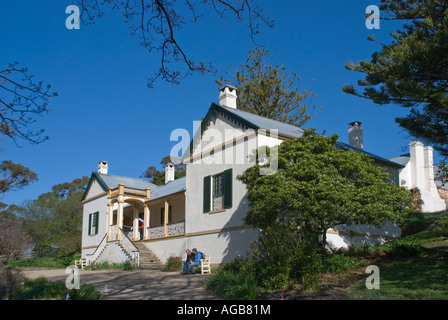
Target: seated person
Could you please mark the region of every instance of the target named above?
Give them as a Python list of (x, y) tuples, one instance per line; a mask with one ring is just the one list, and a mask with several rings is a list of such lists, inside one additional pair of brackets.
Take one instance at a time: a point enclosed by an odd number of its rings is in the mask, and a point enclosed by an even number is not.
[(197, 249), (193, 247), (192, 252), (194, 254), (194, 258), (192, 262), (189, 265), (189, 269), (192, 274), (194, 274), (197, 272), (193, 269), (191, 268), (195, 267), (200, 266), (201, 262), (202, 255), (200, 251), (197, 251)]
[(194, 254), (188, 249), (186, 249), (186, 253), (187, 255), (186, 259), (183, 259), (183, 270), (182, 274), (189, 274), (191, 271), (190, 263), (194, 260)]

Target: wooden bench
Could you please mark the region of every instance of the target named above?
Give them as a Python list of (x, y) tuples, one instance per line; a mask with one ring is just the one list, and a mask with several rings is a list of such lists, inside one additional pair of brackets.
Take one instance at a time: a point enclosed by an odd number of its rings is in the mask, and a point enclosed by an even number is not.
[(210, 260), (210, 255), (209, 257), (205, 259), (201, 259), (201, 274), (207, 273), (211, 273)]
[(75, 260), (75, 266), (80, 267), (82, 270), (85, 266), (86, 268), (89, 264), (89, 260), (84, 258), (85, 259)]

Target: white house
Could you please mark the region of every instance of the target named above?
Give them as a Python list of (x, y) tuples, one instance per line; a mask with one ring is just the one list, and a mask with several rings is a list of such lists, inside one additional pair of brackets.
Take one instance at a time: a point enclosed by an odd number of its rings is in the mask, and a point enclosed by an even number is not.
[[(183, 256), (185, 249), (195, 247), (204, 252), (212, 259), (212, 263), (230, 262), (239, 255), (245, 255), (250, 248), (251, 242), (257, 238), (258, 231), (245, 225), (243, 219), (249, 208), (245, 186), (235, 178), (253, 164), (248, 156), (254, 148), (265, 145), (274, 146), (285, 140), (299, 137), (304, 133), (301, 128), (266, 118), (237, 109), (236, 89), (229, 84), (220, 89), (219, 104), (212, 103), (183, 158), (186, 168), (186, 176), (180, 179), (174, 179), (174, 169), (171, 164), (167, 164), (165, 184), (158, 186), (141, 179), (111, 175), (108, 171), (108, 164), (105, 160), (99, 163), (97, 172), (93, 172), (83, 198), (82, 257), (94, 262), (121, 262), (131, 259), (137, 263), (140, 250), (143, 246), (152, 252), (163, 262), (170, 256)], [(365, 243), (379, 243), (401, 236), (400, 228), (390, 224), (379, 228), (363, 225), (349, 227), (338, 226), (328, 231), (327, 238), (330, 246), (341, 247)], [(405, 174), (419, 174), (420, 167), (411, 170), (399, 159), (388, 160), (363, 150), (361, 122), (354, 122), (349, 125), (349, 144), (338, 142), (336, 147), (368, 154), (379, 165), (391, 174), (392, 182), (399, 185)], [(432, 174), (426, 174), (430, 180)]]

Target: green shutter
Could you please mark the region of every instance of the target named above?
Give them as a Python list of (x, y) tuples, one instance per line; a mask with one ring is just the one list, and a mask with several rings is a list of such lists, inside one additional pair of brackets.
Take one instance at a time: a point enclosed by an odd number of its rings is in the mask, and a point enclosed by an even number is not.
[(210, 212), (211, 204), (211, 176), (206, 176), (205, 178), (204, 176), (203, 191), (203, 212), (206, 213)]
[(95, 234), (98, 234), (99, 217), (99, 212), (97, 212), (94, 214), (95, 224)]
[(88, 234), (90, 237), (91, 233), (91, 226), (92, 218), (92, 214), (89, 214), (88, 223)]
[(227, 209), (232, 207), (232, 202), (233, 194), (232, 190), (233, 176), (233, 172), (232, 167), (231, 169), (225, 170), (224, 173), (224, 186), (223, 197), (224, 197), (223, 202), (223, 206), (226, 210)]

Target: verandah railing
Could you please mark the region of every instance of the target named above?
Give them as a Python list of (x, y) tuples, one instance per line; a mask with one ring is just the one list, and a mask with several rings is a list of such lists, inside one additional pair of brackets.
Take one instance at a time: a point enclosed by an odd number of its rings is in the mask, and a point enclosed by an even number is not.
[[(178, 221), (180, 222), (176, 222), (169, 224), (167, 224), (167, 230), (166, 235), (167, 237), (172, 236), (181, 235), (185, 234), (185, 221)], [(148, 228), (148, 238), (151, 239), (161, 238), (165, 237), (165, 227), (166, 226), (162, 225), (160, 226), (152, 227)]]

